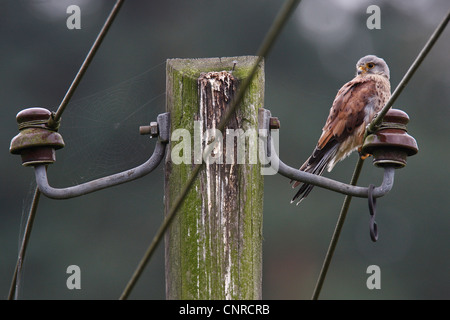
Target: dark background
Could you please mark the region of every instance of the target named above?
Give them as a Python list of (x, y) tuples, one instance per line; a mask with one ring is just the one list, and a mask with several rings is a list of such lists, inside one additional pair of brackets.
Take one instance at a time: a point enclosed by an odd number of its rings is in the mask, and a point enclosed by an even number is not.
[[(283, 1), (126, 1), (63, 116), (60, 130), (67, 147), (57, 152), (57, 162), (49, 168), (50, 184), (61, 187), (90, 180), (139, 165), (152, 153), (154, 142), (138, 134), (138, 127), (155, 120), (165, 107), (165, 60), (169, 58), (225, 57), (255, 54)], [(450, 33), (447, 29), (394, 105), (410, 115), (409, 133), (417, 139), (420, 152), (409, 159), (406, 167), (396, 172), (394, 188), (388, 195), (378, 200), (377, 215), (380, 238), (376, 244), (369, 239), (367, 199), (353, 199), (321, 296), (326, 299), (450, 299), (449, 225), (449, 113), (450, 84), (449, 65)], [(281, 121), (280, 158), (295, 167), (303, 163), (315, 145), (337, 90), (354, 75), (356, 61), (367, 53), (384, 57), (390, 68), (393, 91), (435, 28), (449, 9), (448, 1), (344, 1), (321, 1), (303, 0), (289, 21), (265, 62), (266, 79), (265, 106)], [(20, 167), (20, 157), (8, 153), (10, 139), (18, 133), (15, 116), (22, 109), (35, 106), (56, 110), (115, 1), (0, 0), (0, 92), (2, 112), (0, 129), (1, 163), (0, 202), (0, 296), (6, 299), (14, 268), (24, 221), (32, 195), (34, 175), (32, 169)], [(71, 200), (51, 200), (42, 195), (23, 271), (19, 299), (118, 299), (162, 220), (163, 210), (163, 167), (138, 181)], [(316, 188), (299, 207), (289, 203), (293, 193), (286, 178), (277, 175), (265, 177), (263, 280), (263, 299), (310, 299), (343, 201), (343, 195)], [(134, 299), (165, 299), (163, 244), (160, 245), (130, 297)], [(355, 153), (326, 176), (349, 182), (357, 158)], [(359, 185), (380, 184), (383, 171), (372, 166), (370, 160), (365, 163)], [(81, 30), (68, 30), (66, 9), (71, 3), (81, 7)], [(368, 30), (366, 7), (375, 3), (381, 8), (381, 30)], [(81, 290), (68, 290), (66, 268), (73, 263), (81, 268)], [(381, 290), (368, 290), (366, 268), (374, 264), (381, 268)]]

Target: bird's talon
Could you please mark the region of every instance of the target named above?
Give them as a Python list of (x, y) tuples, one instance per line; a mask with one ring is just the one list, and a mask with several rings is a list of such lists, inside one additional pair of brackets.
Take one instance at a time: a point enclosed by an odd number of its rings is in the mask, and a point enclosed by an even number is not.
[(360, 152), (360, 156), (361, 160), (364, 160), (371, 156), (371, 154), (361, 154)]

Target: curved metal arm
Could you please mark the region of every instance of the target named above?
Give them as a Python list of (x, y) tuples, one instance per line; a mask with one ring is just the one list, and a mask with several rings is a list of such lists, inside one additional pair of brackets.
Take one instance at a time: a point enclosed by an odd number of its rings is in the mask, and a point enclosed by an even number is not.
[(87, 194), (96, 191), (121, 184), (143, 177), (153, 171), (161, 162), (165, 154), (165, 149), (168, 142), (169, 128), (170, 123), (169, 118), (169, 113), (158, 115), (159, 137), (152, 155), (145, 163), (132, 169), (115, 174), (78, 185), (65, 188), (54, 188), (49, 185), (48, 181), (46, 165), (35, 165), (35, 175), (37, 184), (40, 191), (49, 198), (58, 199), (67, 199)]
[[(344, 194), (357, 197), (368, 198), (369, 192), (369, 187), (361, 187), (343, 183), (324, 177), (305, 172), (292, 168), (285, 164), (276, 156), (272, 156), (272, 161), (278, 161), (278, 173), (290, 179), (307, 183)], [(382, 184), (378, 187), (374, 187), (372, 194), (375, 199), (383, 196), (391, 190), (393, 186), (395, 169), (392, 167), (384, 167), (384, 176)]]
[[(290, 179), (317, 186), (344, 194), (357, 197), (368, 198), (369, 196), (369, 188), (350, 185), (327, 178), (298, 170), (287, 165), (280, 160), (277, 153), (278, 148), (275, 148), (273, 138), (270, 133), (273, 129), (270, 124), (271, 118), (271, 114), (270, 110), (262, 108), (259, 111), (259, 119), (260, 129), (268, 130), (266, 155), (268, 159), (267, 163), (271, 167), (273, 171), (282, 175)], [(393, 187), (395, 170), (394, 167), (385, 167), (384, 176), (382, 184), (378, 187), (373, 188), (371, 195), (374, 198), (378, 198), (383, 196), (389, 192)], [(275, 129), (279, 128), (279, 122), (275, 127)]]
[[(271, 145), (269, 159), (271, 168), (278, 173), (290, 179), (317, 186), (344, 194), (357, 197), (368, 198), (369, 196), (369, 188), (356, 186), (340, 182), (321, 176), (298, 170), (287, 165), (280, 160), (276, 151), (273, 140), (269, 137)], [(374, 188), (371, 194), (374, 198), (382, 197), (392, 189), (394, 181), (395, 167), (384, 167), (384, 176), (382, 184), (378, 187)]]
[(131, 181), (142, 177), (153, 171), (159, 164), (164, 157), (166, 144), (165, 144), (158, 140), (153, 154), (145, 163), (135, 168), (119, 173), (74, 186), (65, 188), (54, 188), (49, 185), (48, 181), (46, 165), (35, 165), (35, 173), (36, 181), (40, 191), (49, 198), (58, 199), (67, 199), (87, 194), (96, 191)]

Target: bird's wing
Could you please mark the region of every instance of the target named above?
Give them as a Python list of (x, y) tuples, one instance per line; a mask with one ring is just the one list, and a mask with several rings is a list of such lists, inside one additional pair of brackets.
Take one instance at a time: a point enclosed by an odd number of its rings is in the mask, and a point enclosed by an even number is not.
[[(312, 154), (300, 168), (300, 170), (320, 175), (323, 171), (328, 163), (336, 153), (340, 143), (350, 136), (363, 122), (366, 115), (364, 108), (371, 103), (372, 98), (375, 94), (376, 90), (376, 84), (374, 80), (370, 79), (355, 78), (344, 85), (338, 92), (330, 110), (330, 112), (318, 142)], [(295, 181), (290, 181), (294, 182), (293, 189), (302, 183)]]
[(374, 80), (370, 79), (360, 79), (356, 78), (345, 84), (339, 91), (330, 110), (329, 116), (322, 130), (322, 134), (318, 141), (317, 148), (322, 149), (331, 141), (336, 140), (340, 142), (344, 141), (353, 131), (363, 123), (366, 114), (365, 107), (370, 104), (373, 97), (376, 91), (376, 84)]
[[(367, 79), (355, 78), (344, 85), (338, 92), (330, 110), (330, 112), (318, 142), (312, 154), (300, 168), (300, 170), (320, 175), (323, 171), (328, 163), (335, 154), (341, 142), (351, 135), (355, 129), (363, 123), (365, 115), (365, 106), (371, 103), (371, 99), (375, 93), (376, 87), (375, 81), (371, 79)], [(295, 182), (293, 187), (299, 186), (300, 182)]]

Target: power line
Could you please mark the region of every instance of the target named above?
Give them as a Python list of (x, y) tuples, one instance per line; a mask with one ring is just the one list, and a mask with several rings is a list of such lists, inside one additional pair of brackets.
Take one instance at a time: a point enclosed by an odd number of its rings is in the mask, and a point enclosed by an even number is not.
[(18, 259), (15, 268), (13, 278), (12, 280), (8, 297), (8, 300), (11, 300), (18, 297), (16, 293), (18, 284), (17, 281), (19, 275), (21, 271), (25, 256), (25, 254), (30, 237), (33, 223), (36, 213), (39, 201), (40, 195), (41, 194), (37, 186), (34, 191), (34, 194), (31, 206), (29, 212), (26, 224), (23, 238), (19, 252)]
[(92, 46), (73, 81), (60, 104), (57, 110), (54, 114), (50, 119), (48, 125), (50, 128), (56, 127), (62, 115), (70, 100), (82, 79), (89, 66), (108, 31), (121, 7), (124, 1), (125, 0), (117, 0), (117, 1), (104, 24)]

